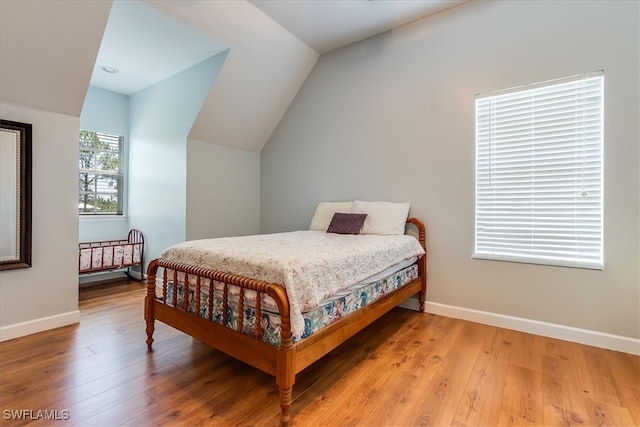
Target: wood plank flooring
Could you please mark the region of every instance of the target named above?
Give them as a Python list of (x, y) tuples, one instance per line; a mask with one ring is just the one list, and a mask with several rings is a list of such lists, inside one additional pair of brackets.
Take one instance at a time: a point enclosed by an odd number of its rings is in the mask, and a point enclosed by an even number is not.
[[(449, 318), (397, 308), (297, 376), (292, 409), (296, 426), (640, 426), (640, 357)], [(0, 426), (42, 425), (51, 426), (278, 426), (279, 416), (278, 397), (274, 379), (156, 321), (154, 352), (146, 352), (143, 312), (144, 284), (131, 282), (80, 290), (81, 323), (0, 343)]]

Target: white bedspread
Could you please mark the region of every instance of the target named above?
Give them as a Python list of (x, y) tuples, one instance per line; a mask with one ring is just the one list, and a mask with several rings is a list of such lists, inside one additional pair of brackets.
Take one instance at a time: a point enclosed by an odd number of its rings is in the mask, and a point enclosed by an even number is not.
[(302, 312), (314, 307), (327, 297), (367, 278), (407, 258), (423, 255), (424, 251), (415, 237), (404, 235), (344, 235), (311, 230), (261, 235), (187, 241), (170, 247), (161, 254), (163, 258), (273, 283), (282, 284), (286, 289), (290, 304), (293, 336), (300, 337), (304, 330)]

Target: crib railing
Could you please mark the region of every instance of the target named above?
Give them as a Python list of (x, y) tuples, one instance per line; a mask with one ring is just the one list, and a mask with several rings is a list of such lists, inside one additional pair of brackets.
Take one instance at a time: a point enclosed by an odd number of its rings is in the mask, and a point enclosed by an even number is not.
[(144, 270), (144, 236), (142, 232), (136, 229), (129, 230), (127, 239), (108, 240), (84, 242), (79, 243), (78, 266), (79, 274), (86, 274), (106, 271), (110, 271), (127, 268), (127, 274), (130, 275), (130, 267), (139, 266), (141, 278), (143, 276)]

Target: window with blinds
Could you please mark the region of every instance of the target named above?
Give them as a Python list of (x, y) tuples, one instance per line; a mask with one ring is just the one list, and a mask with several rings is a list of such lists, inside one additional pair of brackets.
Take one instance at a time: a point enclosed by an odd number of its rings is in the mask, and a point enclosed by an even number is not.
[(475, 258), (601, 269), (603, 264), (603, 74), (599, 72), (519, 88), (476, 96), (476, 177)]
[(81, 130), (79, 140), (79, 198), (78, 211), (80, 215), (122, 215), (124, 194), (123, 189), (124, 173), (124, 137), (98, 132)]

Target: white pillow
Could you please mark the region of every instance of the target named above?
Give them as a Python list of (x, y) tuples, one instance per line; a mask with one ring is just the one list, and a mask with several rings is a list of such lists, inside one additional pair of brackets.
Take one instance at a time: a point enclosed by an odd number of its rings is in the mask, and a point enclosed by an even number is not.
[(320, 202), (317, 206), (310, 225), (310, 230), (327, 231), (330, 223), (335, 213), (351, 213), (353, 201), (349, 201), (347, 202)]
[(360, 234), (396, 235), (401, 235), (405, 234), (405, 227), (410, 208), (410, 203), (376, 202), (367, 202), (357, 200), (353, 202), (351, 213), (366, 213), (367, 216)]

